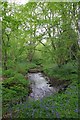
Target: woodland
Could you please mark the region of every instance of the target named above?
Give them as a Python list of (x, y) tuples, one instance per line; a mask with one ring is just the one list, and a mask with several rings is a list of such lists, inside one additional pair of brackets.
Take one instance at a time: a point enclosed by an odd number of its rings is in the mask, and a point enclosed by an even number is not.
[[(0, 43), (0, 50), (1, 48), (1, 44), (2, 43), (2, 62), (0, 62), (0, 76), (2, 73), (2, 80), (0, 84), (2, 84), (2, 114), (3, 120), (5, 119), (12, 118), (16, 120), (16, 118), (22, 119), (33, 118), (42, 118), (46, 119), (47, 118), (51, 119), (58, 118), (79, 118), (78, 105), (78, 88), (79, 84), (78, 80), (80, 71), (79, 62), (80, 58), (79, 33), (80, 32), (78, 27), (79, 11), (80, 9), (79, 2), (29, 2), (24, 5), (19, 5), (15, 3), (11, 4), (5, 1), (2, 2), (0, 2), (1, 6), (2, 13), (2, 17), (0, 17), (0, 21), (2, 22), (2, 42)], [(27, 75), (31, 70), (36, 71), (40, 71), (44, 74), (50, 78), (52, 85), (54, 82), (54, 87), (56, 84), (60, 84), (61, 80), (65, 85), (65, 80), (70, 83), (62, 89), (57, 93), (41, 99), (35, 101), (34, 99), (28, 100), (28, 97), (31, 91), (30, 85), (30, 81), (27, 76)], [(0, 54), (1, 56), (1, 51)], [(2, 68), (1, 66), (2, 63)]]

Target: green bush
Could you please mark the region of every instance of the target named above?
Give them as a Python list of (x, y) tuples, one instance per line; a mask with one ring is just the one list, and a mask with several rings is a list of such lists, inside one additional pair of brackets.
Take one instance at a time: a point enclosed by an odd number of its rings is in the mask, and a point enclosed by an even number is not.
[(8, 77), (12, 77), (18, 72), (12, 69), (7, 69), (9, 70), (3, 70), (2, 72), (3, 76)]
[(27, 72), (27, 64), (22, 62), (23, 63), (17, 63), (16, 66), (16, 72), (17, 70), (20, 74), (21, 73), (25, 75)]
[(19, 85), (24, 86), (28, 86), (29, 85), (29, 81), (25, 79), (25, 78), (22, 74), (18, 73), (14, 75), (14, 77), (7, 78), (7, 79), (3, 81), (3, 84), (4, 86), (9, 88), (11, 86)]
[(16, 97), (17, 91), (12, 90), (4, 87), (2, 87), (3, 95), (3, 104), (8, 104), (12, 99)]
[(77, 74), (78, 70), (78, 66), (77, 63), (73, 63), (72, 61), (72, 63), (70, 62), (68, 63), (63, 66), (62, 67), (62, 68), (65, 74), (67, 71), (68, 74), (75, 73)]
[(30, 81), (26, 80), (22, 74), (18, 73), (19, 74), (15, 74), (14, 79), (14, 83), (19, 84), (19, 83), (23, 85), (27, 85), (29, 82)]
[[(23, 97), (27, 96), (29, 91), (28, 85), (29, 87), (29, 81), (25, 79), (25, 78), (22, 74), (18, 73), (16, 74), (12, 77), (8, 78), (5, 79), (2, 84), (3, 96), (3, 104), (7, 104), (5, 105), (9, 104), (8, 105), (13, 101), (16, 101), (18, 98), (18, 101)], [(6, 107), (3, 108), (6, 109)]]
[(26, 88), (20, 85), (16, 85), (12, 87), (10, 87), (11, 90), (16, 91), (16, 92), (18, 96), (22, 96), (23, 98), (23, 96), (28, 94), (28, 89), (26, 85)]
[(27, 65), (27, 70), (29, 70), (29, 69), (37, 67), (38, 66), (34, 63), (32, 63), (28, 62)]
[(43, 70), (47, 75), (55, 77), (63, 79), (61, 78), (66, 79), (68, 78), (69, 80), (69, 78), (72, 79), (76, 77), (77, 77), (78, 70), (78, 66), (76, 61), (75, 64), (73, 60), (72, 62), (68, 62), (68, 63), (63, 65), (60, 67), (59, 68), (57, 64), (55, 64), (51, 66), (49, 65), (45, 67), (44, 65)]
[(37, 66), (35, 63), (33, 63), (27, 62), (27, 64), (25, 63), (20, 63), (16, 64), (16, 71), (24, 75), (28, 72), (29, 69), (34, 68)]

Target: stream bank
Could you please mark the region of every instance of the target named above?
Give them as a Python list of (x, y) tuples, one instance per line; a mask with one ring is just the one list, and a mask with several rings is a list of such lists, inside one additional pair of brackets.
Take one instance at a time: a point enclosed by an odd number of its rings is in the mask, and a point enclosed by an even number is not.
[(29, 97), (35, 99), (35, 100), (40, 99), (42, 98), (50, 95), (53, 94), (66, 90), (66, 89), (69, 85), (71, 82), (70, 80), (62, 80), (48, 76), (41, 70), (36, 68), (34, 69), (30, 69), (28, 73), (28, 78), (30, 81), (31, 82), (30, 87), (32, 89), (30, 95), (29, 93)]

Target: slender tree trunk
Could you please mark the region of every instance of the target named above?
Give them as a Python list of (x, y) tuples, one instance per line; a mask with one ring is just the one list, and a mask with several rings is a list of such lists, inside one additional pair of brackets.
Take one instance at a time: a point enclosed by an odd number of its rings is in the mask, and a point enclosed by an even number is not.
[(5, 49), (4, 58), (4, 70), (7, 70), (7, 53)]

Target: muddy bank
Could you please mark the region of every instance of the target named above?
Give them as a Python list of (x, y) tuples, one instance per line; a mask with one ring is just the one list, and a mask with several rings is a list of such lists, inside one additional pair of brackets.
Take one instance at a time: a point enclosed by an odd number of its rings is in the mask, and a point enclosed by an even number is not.
[(71, 83), (71, 81), (69, 80), (61, 80), (53, 77), (49, 77), (49, 81), (50, 79), (49, 84), (50, 82), (51, 86), (58, 88), (59, 88), (59, 92), (67, 89), (67, 88)]

